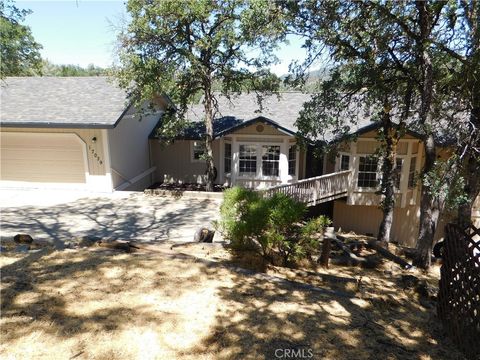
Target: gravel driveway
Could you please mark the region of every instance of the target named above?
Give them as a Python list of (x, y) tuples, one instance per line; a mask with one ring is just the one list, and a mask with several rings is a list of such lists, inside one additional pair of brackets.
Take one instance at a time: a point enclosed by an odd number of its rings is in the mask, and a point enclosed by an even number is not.
[[(0, 190), (0, 201), (1, 221), (0, 236), (9, 238), (18, 233), (29, 233), (34, 239), (49, 240), (60, 248), (75, 237), (88, 236), (124, 240), (151, 241), (192, 241), (194, 233), (199, 226), (209, 226), (218, 216), (221, 199), (201, 199), (148, 196), (138, 192), (120, 192), (96, 194), (66, 191), (22, 190)], [(219, 241), (219, 236), (215, 234), (215, 240)]]

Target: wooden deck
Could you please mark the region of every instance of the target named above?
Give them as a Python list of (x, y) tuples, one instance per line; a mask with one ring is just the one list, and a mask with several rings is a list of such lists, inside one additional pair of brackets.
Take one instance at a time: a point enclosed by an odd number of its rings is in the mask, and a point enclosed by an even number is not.
[(306, 204), (308, 206), (312, 206), (347, 196), (351, 171), (348, 170), (306, 179), (303, 179), (293, 183), (278, 185), (262, 191), (263, 195), (267, 197), (280, 192)]

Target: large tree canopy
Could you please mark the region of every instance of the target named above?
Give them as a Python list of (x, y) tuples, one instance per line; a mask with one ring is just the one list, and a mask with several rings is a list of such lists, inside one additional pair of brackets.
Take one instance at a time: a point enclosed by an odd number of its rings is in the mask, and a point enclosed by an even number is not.
[(411, 46), (411, 41), (402, 37), (402, 30), (397, 26), (389, 25), (375, 7), (365, 2), (341, 1), (306, 1), (297, 3), (298, 9), (293, 8), (293, 27), (307, 38), (306, 45), (310, 55), (297, 71), (297, 75), (307, 68), (311, 61), (328, 50), (335, 65), (330, 78), (322, 81), (315, 96), (305, 105), (297, 124), (301, 133), (307, 137), (333, 133), (340, 137), (349, 134), (357, 124), (357, 119), (369, 118), (378, 124), (378, 136), (381, 146), (377, 154), (381, 158), (382, 170), (380, 192), (383, 196), (381, 204), (383, 215), (377, 238), (386, 244), (389, 240), (392, 223), (395, 197), (395, 167), (396, 146), (405, 129), (407, 120), (412, 113), (411, 107), (414, 84), (413, 78), (414, 72), (412, 56), (402, 50)]
[[(338, 68), (331, 80), (323, 82), (319, 93), (306, 108), (298, 123), (300, 130), (313, 134), (331, 129), (340, 133), (348, 128), (348, 120), (355, 117), (348, 113), (351, 101), (371, 109), (384, 124), (393, 109), (400, 109), (398, 119), (408, 115), (407, 124), (421, 134), (425, 147), (426, 159), (422, 175), (421, 218), (416, 265), (427, 268), (430, 264), (430, 255), (439, 215), (448, 197), (457, 186), (450, 186), (459, 179), (452, 161), (446, 166), (437, 160), (436, 141), (445, 133), (445, 129), (457, 139), (457, 154), (474, 154), (479, 126), (475, 109), (478, 97), (478, 1), (414, 1), (410, 2), (360, 1), (339, 0), (335, 1), (307, 0), (296, 2), (284, 2), (293, 15), (291, 20), (294, 30), (306, 38), (305, 45), (310, 53), (303, 66), (307, 67), (327, 51)], [(469, 202), (478, 195), (479, 182), (469, 181)], [(392, 184), (382, 183), (382, 193), (386, 196)], [(478, 163), (472, 160), (472, 156), (467, 156), (472, 169), (478, 169)], [(469, 127), (465, 119), (465, 111), (472, 114)], [(359, 102), (358, 94), (363, 94)], [(439, 175), (439, 169), (445, 170)]]
[[(132, 19), (120, 36), (119, 56), (121, 64), (118, 74), (121, 85), (129, 90), (130, 96), (136, 101), (144, 101), (162, 93), (168, 94), (178, 108), (177, 116), (181, 117), (191, 102), (198, 94), (202, 94), (205, 111), (205, 156), (207, 167), (207, 190), (213, 187), (214, 173), (211, 144), (213, 137), (212, 123), (216, 112), (216, 103), (213, 85), (217, 84), (224, 95), (228, 96), (232, 94), (250, 90), (264, 91), (275, 90), (278, 86), (278, 80), (264, 68), (276, 60), (272, 53), (282, 32), (280, 13), (275, 11), (276, 4), (267, 0), (192, 0), (185, 1), (144, 0), (130, 0), (126, 7)], [(164, 126), (171, 129), (171, 124), (164, 120)]]
[(40, 73), (42, 64), (39, 50), (43, 47), (35, 41), (29, 27), (21, 24), (24, 20), (26, 15), (32, 12), (28, 10), (23, 10), (16, 7), (11, 0), (8, 0), (0, 2), (0, 41), (1, 47), (0, 70), (0, 77), (11, 76), (27, 76)]

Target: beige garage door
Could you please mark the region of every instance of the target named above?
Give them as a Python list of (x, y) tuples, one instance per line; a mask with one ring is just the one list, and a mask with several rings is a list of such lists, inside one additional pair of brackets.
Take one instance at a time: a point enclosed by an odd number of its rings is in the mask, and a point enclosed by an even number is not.
[(14, 184), (19, 181), (26, 185), (30, 183), (55, 184), (84, 184), (86, 180), (86, 174), (85, 145), (77, 135), (73, 134), (49, 133), (27, 133), (1, 132), (1, 163), (0, 180), (4, 183)]

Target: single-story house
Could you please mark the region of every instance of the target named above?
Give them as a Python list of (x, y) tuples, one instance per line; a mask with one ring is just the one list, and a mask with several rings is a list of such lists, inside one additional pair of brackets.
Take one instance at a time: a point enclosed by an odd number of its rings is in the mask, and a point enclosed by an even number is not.
[[(141, 190), (156, 182), (201, 183), (205, 181), (205, 163), (202, 159), (204, 126), (202, 103), (192, 105), (186, 116), (191, 123), (172, 143), (166, 145), (158, 136), (157, 128), (161, 125), (162, 115), (169, 104), (165, 96), (154, 100), (156, 111), (146, 116), (127, 104), (125, 93), (111, 81), (103, 77), (54, 78), (7, 78), (1, 89), (0, 123), (1, 153), (0, 187), (71, 188), (99, 191), (128, 190)], [(283, 186), (302, 194), (324, 192), (327, 196), (312, 203), (329, 203), (334, 226), (345, 230), (376, 235), (381, 219), (380, 196), (376, 194), (380, 172), (378, 160), (372, 157), (378, 146), (375, 125), (366, 118), (356, 126), (357, 142), (342, 142), (341, 150), (334, 159), (313, 156), (313, 145), (305, 150), (297, 146), (295, 122), (303, 104), (311, 96), (298, 92), (286, 92), (279, 95), (266, 97), (260, 110), (254, 94), (243, 94), (229, 99), (218, 95), (218, 111), (215, 117), (213, 150), (217, 184), (229, 186), (235, 185), (261, 189)], [(415, 180), (415, 175), (421, 171), (424, 159), (422, 141), (413, 133), (407, 133), (398, 143), (396, 165), (397, 175), (395, 208), (392, 238), (402, 244), (413, 246), (418, 233), (420, 206), (420, 186)], [(472, 214), (475, 222), (480, 226), (480, 197)], [(443, 237), (443, 225), (439, 225), (436, 237)]]
[(128, 105), (125, 92), (105, 77), (8, 77), (1, 85), (0, 126), (0, 187), (33, 188), (80, 189), (92, 191), (135, 190), (143, 189), (153, 182), (153, 173), (148, 136), (157, 125), (169, 100), (159, 97), (156, 101), (155, 111), (148, 115), (140, 116), (134, 107)]

